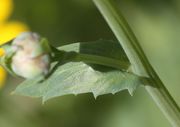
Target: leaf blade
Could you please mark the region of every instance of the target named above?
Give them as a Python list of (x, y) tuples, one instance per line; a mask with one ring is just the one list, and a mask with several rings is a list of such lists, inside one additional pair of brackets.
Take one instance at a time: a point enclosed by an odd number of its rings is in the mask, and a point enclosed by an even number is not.
[[(108, 94), (110, 93), (114, 94), (120, 91), (127, 89), (132, 96), (135, 90), (139, 85), (143, 83), (143, 77), (140, 77), (128, 71), (123, 68), (120, 70), (116, 68), (109, 67), (96, 64), (88, 64), (82, 61), (70, 62), (63, 62), (64, 57), (61, 62), (55, 64), (52, 68), (56, 67), (52, 74), (48, 78), (44, 80), (40, 77), (33, 79), (26, 80), (22, 83), (14, 90), (13, 94), (19, 94), (27, 96), (36, 97), (42, 97), (43, 101), (44, 102), (52, 98), (65, 95), (72, 94), (76, 94), (74, 95), (85, 93), (92, 93), (96, 97), (100, 95)], [(115, 61), (121, 61), (125, 62), (129, 65), (129, 61), (121, 46), (117, 42), (100, 40), (99, 41), (89, 42), (81, 42), (63, 46), (57, 49), (62, 50), (66, 52), (73, 52), (86, 54), (94, 56), (99, 56), (109, 58)], [(71, 58), (71, 55), (66, 58)], [(69, 53), (72, 54), (73, 59), (73, 53)]]
[(52, 98), (69, 94), (79, 94), (92, 92), (94, 95), (96, 97), (100, 95), (111, 93), (114, 94), (122, 90), (128, 89), (131, 95), (137, 87), (141, 84), (141, 81), (138, 76), (131, 74), (127, 72), (123, 72), (118, 70), (115, 70), (111, 72), (103, 73), (95, 70), (89, 66), (84, 63), (80, 62), (71, 62), (73, 63), (68, 63), (59, 67), (53, 74), (51, 78), (48, 79), (41, 83), (39, 82), (40, 78), (35, 81), (36, 80), (27, 80), (17, 87), (14, 93), (17, 94), (34, 97), (42, 97), (44, 102)]

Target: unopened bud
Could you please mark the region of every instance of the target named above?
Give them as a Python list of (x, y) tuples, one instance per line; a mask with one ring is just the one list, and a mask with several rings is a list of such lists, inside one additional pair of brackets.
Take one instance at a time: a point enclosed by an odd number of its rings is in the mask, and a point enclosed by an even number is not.
[[(26, 32), (21, 34), (15, 39), (14, 39), (10, 47), (11, 47), (11, 52), (13, 52), (13, 54), (11, 58), (11, 64), (10, 62), (11, 68), (11, 70), (17, 75), (21, 76), (25, 78), (33, 78), (37, 76), (42, 75), (44, 76), (48, 74), (49, 69), (50, 65), (50, 49), (47, 40), (41, 38), (38, 34), (30, 32)], [(7, 53), (6, 55), (8, 55)]]

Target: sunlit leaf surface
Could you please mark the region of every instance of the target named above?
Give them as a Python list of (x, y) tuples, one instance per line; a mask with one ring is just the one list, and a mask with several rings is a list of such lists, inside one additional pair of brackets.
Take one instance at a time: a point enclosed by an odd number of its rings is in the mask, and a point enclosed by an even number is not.
[[(56, 97), (69, 94), (76, 94), (74, 95), (85, 93), (92, 93), (96, 97), (100, 95), (107, 94), (109, 93), (114, 94), (122, 90), (127, 89), (131, 95), (132, 95), (136, 88), (141, 84), (142, 84), (141, 79), (142, 78), (135, 75), (130, 72), (104, 66), (91, 64), (81, 61), (79, 62), (71, 62), (65, 63), (61, 62), (53, 64), (53, 71), (51, 75), (46, 79), (39, 77), (32, 79), (26, 80), (17, 87), (13, 93), (27, 96), (36, 97), (42, 97), (44, 101)], [(93, 42), (85, 43), (76, 43), (66, 46), (61, 47), (60, 49), (66, 51), (74, 51), (80, 53), (95, 55), (115, 59), (113, 60), (126, 61), (128, 64), (128, 60), (120, 45), (112, 41), (105, 41), (101, 40)]]

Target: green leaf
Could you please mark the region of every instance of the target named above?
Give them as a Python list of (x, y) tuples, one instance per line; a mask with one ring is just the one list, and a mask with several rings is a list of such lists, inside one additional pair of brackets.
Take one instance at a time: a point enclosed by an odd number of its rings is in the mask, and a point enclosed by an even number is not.
[[(81, 62), (81, 61), (89, 64), (103, 65), (108, 67), (112, 67), (121, 70), (125, 70), (129, 69), (130, 63), (125, 53), (120, 45), (117, 41), (99, 40), (98, 41), (88, 42), (80, 42), (67, 45), (57, 48), (66, 52), (58, 52), (55, 59), (53, 60), (57, 61), (62, 60), (66, 61)], [(57, 52), (57, 49), (54, 49), (54, 47), (51, 48), (56, 52)]]
[(75, 94), (75, 95), (83, 93), (87, 93), (92, 92), (94, 95), (96, 97), (100, 95), (111, 93), (114, 94), (119, 91), (127, 89), (130, 93), (132, 95), (134, 91), (141, 83), (141, 78), (137, 76), (127, 72), (123, 72), (118, 70), (113, 70), (105, 72), (101, 72), (93, 69), (92, 67), (82, 62), (72, 62), (59, 66), (57, 70), (47, 79), (41, 82), (41, 77), (39, 77), (35, 79), (27, 80), (20, 84), (13, 93), (27, 96), (36, 97), (41, 97), (43, 98), (43, 102), (54, 97), (56, 97), (69, 94)]
[(73, 51), (84, 54), (88, 54), (93, 55), (106, 57), (114, 59), (121, 61), (125, 61), (125, 62), (129, 63), (129, 61), (124, 51), (119, 43), (120, 42), (115, 41), (105, 40), (96, 40), (98, 41), (86, 42), (79, 42), (63, 46), (62, 46), (57, 49), (63, 50), (68, 52), (69, 51)]
[(14, 72), (11, 67), (11, 60), (12, 56), (4, 56), (0, 58), (0, 65), (4, 67), (8, 72), (9, 73), (14, 76), (16, 77), (17, 76)]
[(1, 57), (0, 58), (0, 65), (4, 67), (8, 72), (9, 73), (14, 76), (17, 77), (17, 76), (14, 72), (11, 67), (12, 58), (15, 53), (15, 51), (11, 48), (10, 43), (12, 42), (8, 42), (8, 44), (5, 44), (1, 46), (0, 47), (1, 48), (5, 49), (5, 51), (6, 55), (4, 55)]
[[(73, 61), (67, 61), (66, 57), (57, 62), (52, 65), (52, 69), (50, 75), (44, 80), (41, 76), (34, 79), (29, 79), (24, 81), (17, 87), (13, 93), (32, 97), (42, 97), (43, 101), (44, 102), (52, 98), (64, 95), (73, 94), (92, 93), (96, 97), (100, 95), (107, 94), (111, 93), (114, 94), (119, 91), (127, 89), (131, 95), (132, 95), (137, 87), (141, 84), (143, 84), (144, 78), (133, 74), (127, 70), (129, 68), (124, 68), (120, 70), (116, 68), (111, 68), (114, 66), (101, 66), (107, 64), (93, 64), (96, 63), (101, 63), (99, 62), (85, 63), (87, 62), (82, 60), (74, 62)], [(65, 57), (67, 51), (73, 58), (74, 52), (83, 54), (88, 56), (90, 55), (96, 58), (104, 57), (102, 58), (108, 58), (112, 60), (110, 63), (114, 64), (112, 61), (121, 62), (126, 62), (129, 67), (129, 62), (124, 52), (118, 42), (100, 40), (98, 41), (90, 42), (76, 43), (60, 47), (59, 49), (65, 51)], [(68, 55), (68, 60), (72, 58)], [(94, 60), (98, 61), (98, 59), (89, 59)], [(64, 56), (61, 54), (60, 52), (60, 56)], [(89, 58), (85, 58), (86, 61)], [(125, 69), (126, 71), (121, 71)]]

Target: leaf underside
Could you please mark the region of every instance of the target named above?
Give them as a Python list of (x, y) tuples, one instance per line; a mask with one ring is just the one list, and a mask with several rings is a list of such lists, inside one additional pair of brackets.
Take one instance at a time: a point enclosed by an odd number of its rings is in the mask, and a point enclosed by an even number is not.
[[(123, 71), (108, 67), (97, 65), (93, 65), (82, 62), (71, 62), (63, 64), (55, 63), (51, 66), (56, 66), (56, 68), (52, 74), (48, 78), (44, 80), (41, 76), (34, 79), (28, 79), (23, 82), (15, 89), (13, 93), (32, 97), (42, 97), (43, 101), (44, 102), (52, 98), (64, 95), (73, 94), (92, 93), (96, 98), (97, 96), (110, 93), (114, 94), (122, 90), (127, 89), (131, 95), (132, 95), (135, 90), (142, 82), (141, 78), (134, 74), (129, 72)], [(79, 52), (112, 58), (124, 61), (128, 61), (128, 60), (120, 45), (112, 41), (108, 41), (98, 40), (100, 41), (81, 43), (76, 43), (58, 48), (66, 51), (72, 51)]]

